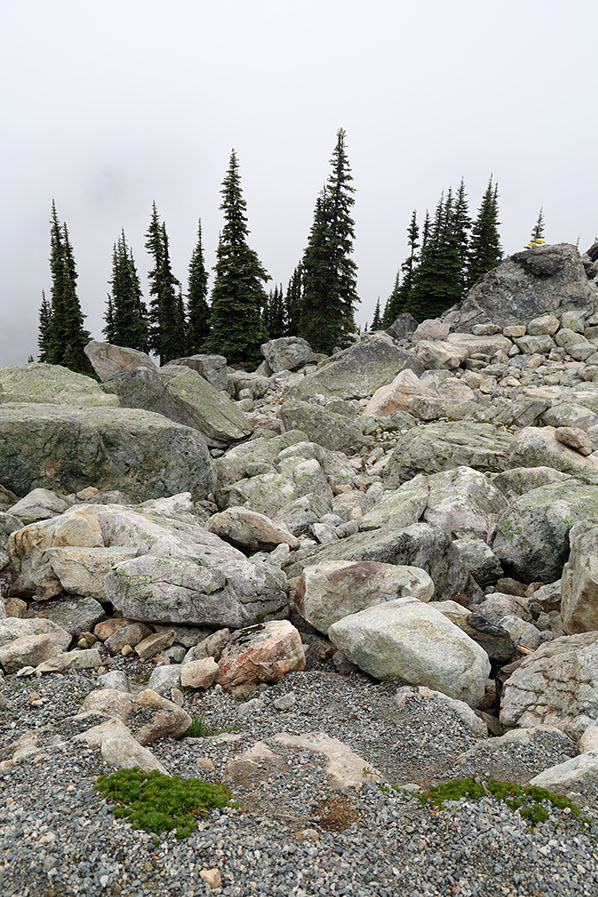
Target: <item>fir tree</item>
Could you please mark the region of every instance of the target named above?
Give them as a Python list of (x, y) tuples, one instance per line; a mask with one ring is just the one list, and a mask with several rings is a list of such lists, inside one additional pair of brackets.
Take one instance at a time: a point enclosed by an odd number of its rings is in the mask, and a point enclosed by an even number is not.
[(427, 244), (431, 233), (432, 225), (428, 209), (426, 211), (423, 228), (422, 229), (422, 235), (421, 248), (423, 252), (423, 250)]
[(345, 147), (345, 131), (341, 128), (337, 134), (337, 141), (331, 160), (332, 170), (325, 187), (318, 198), (307, 247), (303, 257), (303, 291), (300, 324), (300, 335), (306, 338), (316, 350), (330, 352), (351, 333), (355, 332), (354, 310), (358, 300), (356, 288), (357, 267), (352, 257), (354, 234), (354, 222), (351, 216), (351, 209), (354, 203), (352, 177)]
[(198, 226), (198, 236), (197, 243), (193, 252), (189, 266), (187, 299), (188, 317), (188, 351), (192, 354), (199, 353), (209, 333), (210, 308), (208, 302), (208, 274), (205, 266), (202, 239), (202, 227), (200, 219)]
[(401, 312), (403, 303), (401, 299), (400, 284), (400, 272), (396, 273), (393, 289), (386, 302), (383, 315), (383, 325), (386, 329), (391, 326)]
[(225, 355), (229, 363), (252, 362), (260, 358), (260, 345), (268, 338), (260, 314), (267, 299), (264, 284), (269, 278), (255, 251), (250, 248), (247, 242), (249, 232), (247, 224), (246, 203), (243, 197), (237, 158), (234, 149), (231, 153), (229, 166), (221, 191), (225, 223), (219, 239), (215, 269), (216, 274), (212, 294), (212, 309), (210, 321), (210, 333), (205, 344), (205, 350)]
[(532, 245), (540, 243), (544, 243), (544, 227), (543, 210), (544, 209), (540, 208), (537, 220), (532, 232), (530, 240), (530, 244)]
[(472, 229), (469, 250), (469, 258), (467, 282), (469, 288), (485, 273), (498, 265), (502, 257), (502, 252), (498, 228), (498, 185), (493, 185), (491, 176), (480, 206), (477, 218)]
[(461, 292), (465, 291), (467, 284), (467, 273), (469, 242), (469, 232), (471, 229), (471, 219), (469, 215), (468, 203), (465, 188), (464, 180), (462, 177), (459, 187), (453, 209), (453, 228), (459, 256), (461, 269), (460, 280)]
[(39, 312), (38, 350), (39, 349), (38, 361), (43, 362), (48, 362), (50, 332), (52, 312), (51, 306), (46, 298), (45, 291), (42, 289), (42, 299)]
[(165, 224), (160, 222), (155, 201), (152, 207), (152, 215), (146, 237), (146, 247), (153, 260), (153, 266), (148, 275), (150, 286), (149, 330), (148, 345), (158, 356), (162, 364), (185, 353), (186, 343), (184, 313), (180, 296), (180, 283), (172, 271), (169, 250), (169, 244)]
[(50, 238), (51, 246), (50, 265), (52, 280), (52, 310), (47, 333), (46, 359), (49, 363), (62, 365), (76, 372), (87, 374), (94, 374), (91, 365), (84, 352), (84, 348), (90, 339), (90, 335), (83, 327), (84, 318), (76, 292), (77, 275), (73, 251), (66, 225), (61, 227), (53, 200), (51, 215), (51, 231)]
[(299, 331), (303, 290), (302, 279), (302, 266), (298, 265), (295, 269), (291, 278), (288, 284), (284, 300), (286, 328), (285, 335), (291, 335), (296, 336)]
[(425, 246), (422, 250), (420, 263), (414, 275), (413, 288), (403, 310), (411, 313), (420, 321), (426, 318), (434, 318), (458, 301), (461, 295), (461, 265), (456, 234), (454, 228), (454, 202), (450, 188), (446, 200), (442, 197), (437, 206), (433, 226)]
[(268, 297), (267, 303), (264, 309), (264, 324), (270, 339), (276, 339), (286, 335), (287, 327), (285, 308), (282, 285), (280, 285), (271, 290)]
[(380, 299), (378, 298), (375, 308), (374, 315), (372, 321), (371, 330), (376, 331), (382, 329), (382, 316), (380, 306)]
[[(399, 315), (405, 311), (413, 290), (415, 274), (419, 257), (417, 252), (419, 245), (419, 228), (417, 224), (417, 215), (414, 209), (407, 231), (409, 254), (401, 266), (400, 273), (396, 276), (394, 288), (385, 307), (383, 325), (389, 328)], [(402, 283), (400, 275), (402, 273)]]
[(108, 305), (105, 317), (106, 327), (103, 331), (108, 341), (120, 346), (146, 351), (148, 346), (148, 333), (147, 310), (143, 301), (140, 283), (131, 249), (128, 246), (123, 230), (113, 250), (112, 278), (110, 282), (112, 286), (112, 293), (108, 298)]

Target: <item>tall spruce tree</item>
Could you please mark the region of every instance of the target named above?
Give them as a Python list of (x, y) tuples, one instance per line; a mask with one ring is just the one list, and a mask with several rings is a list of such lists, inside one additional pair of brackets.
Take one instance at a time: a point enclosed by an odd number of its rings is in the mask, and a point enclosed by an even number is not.
[(498, 229), (498, 185), (493, 185), (493, 180), (491, 176), (480, 206), (476, 220), (472, 228), (469, 249), (469, 256), (467, 282), (468, 289), (482, 276), (490, 270), (498, 265), (502, 257), (502, 251)]
[(299, 333), (301, 312), (301, 306), (303, 293), (302, 272), (302, 266), (298, 265), (295, 269), (291, 278), (288, 284), (284, 300), (286, 328), (285, 335), (290, 335), (295, 336)]
[(371, 327), (371, 331), (376, 331), (382, 329), (382, 316), (380, 306), (380, 299), (378, 298), (375, 308), (374, 315), (372, 321)]
[(532, 245), (540, 243), (544, 243), (544, 224), (543, 211), (542, 206), (539, 211), (538, 217), (535, 225), (532, 231), (530, 242)]
[(405, 311), (410, 312), (420, 321), (426, 318), (434, 318), (458, 301), (461, 295), (461, 265), (456, 234), (454, 228), (454, 202), (450, 188), (445, 201), (442, 196), (437, 206), (434, 221), (430, 235), (421, 253), (421, 260), (414, 275), (413, 288), (405, 305)]
[(209, 332), (210, 308), (208, 302), (208, 275), (205, 265), (202, 238), (202, 225), (200, 220), (198, 224), (198, 239), (189, 264), (187, 299), (188, 323), (188, 351), (192, 354), (200, 352)]
[(264, 284), (270, 278), (255, 252), (250, 248), (247, 241), (249, 232), (246, 213), (247, 206), (242, 191), (237, 157), (233, 149), (230, 158), (229, 167), (221, 189), (224, 224), (217, 249), (216, 274), (212, 292), (212, 308), (210, 322), (210, 332), (205, 344), (206, 351), (225, 355), (230, 363), (248, 363), (256, 361), (261, 357), (259, 347), (267, 338), (261, 314), (264, 305), (267, 300)]
[(42, 289), (42, 297), (39, 314), (38, 348), (39, 352), (38, 357), (39, 362), (47, 362), (50, 348), (49, 342), (50, 340), (50, 332), (52, 312), (51, 306), (49, 302), (46, 298), (45, 291)]
[(459, 255), (461, 269), (460, 278), (461, 292), (463, 293), (467, 286), (467, 273), (469, 242), (469, 233), (471, 229), (471, 219), (469, 215), (468, 201), (465, 189), (464, 179), (461, 178), (454, 205), (453, 212), (453, 228)]
[(300, 324), (300, 335), (307, 339), (316, 350), (329, 353), (356, 330), (354, 318), (355, 306), (359, 301), (356, 288), (357, 267), (352, 257), (354, 234), (354, 222), (351, 216), (354, 189), (351, 185), (352, 177), (345, 146), (346, 132), (341, 128), (337, 133), (337, 140), (331, 160), (332, 170), (325, 187), (317, 199), (313, 222), (302, 263), (303, 273), (303, 291)]
[(146, 236), (146, 247), (153, 260), (153, 266), (148, 275), (150, 286), (149, 328), (148, 345), (158, 356), (161, 364), (186, 353), (185, 321), (180, 292), (180, 283), (173, 273), (170, 260), (169, 245), (165, 224), (161, 221), (154, 201), (149, 227)]
[(396, 276), (394, 288), (385, 307), (383, 323), (388, 328), (405, 309), (412, 293), (414, 285), (415, 274), (418, 262), (419, 232), (416, 213), (414, 209), (407, 230), (409, 254), (401, 265), (400, 272)]
[(383, 315), (383, 326), (387, 328), (394, 322), (402, 310), (402, 306), (400, 288), (400, 271), (398, 271), (395, 277), (393, 289), (386, 302)]
[(287, 328), (286, 314), (282, 284), (270, 291), (266, 305), (264, 309), (264, 324), (270, 339), (277, 339), (286, 335)]
[(51, 246), (50, 265), (52, 280), (52, 309), (47, 331), (46, 359), (49, 363), (62, 365), (76, 372), (89, 375), (94, 373), (91, 365), (84, 352), (84, 348), (90, 339), (90, 335), (83, 326), (84, 318), (76, 291), (77, 274), (73, 251), (66, 225), (60, 225), (54, 200), (52, 203), (50, 241)]
[(113, 248), (112, 275), (111, 281), (112, 291), (108, 298), (107, 310), (105, 316), (106, 326), (103, 331), (108, 341), (118, 345), (146, 351), (148, 347), (148, 329), (147, 310), (143, 301), (140, 283), (132, 252), (127, 244), (124, 229)]

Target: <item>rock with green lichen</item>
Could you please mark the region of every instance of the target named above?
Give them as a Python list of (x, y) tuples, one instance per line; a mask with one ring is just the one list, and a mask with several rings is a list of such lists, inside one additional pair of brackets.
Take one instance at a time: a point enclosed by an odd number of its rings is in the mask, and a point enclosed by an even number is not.
[(119, 406), (118, 397), (104, 393), (98, 383), (91, 378), (74, 372), (62, 366), (31, 362), (21, 367), (17, 366), (0, 367), (0, 403), (24, 403), (70, 405), (82, 407), (108, 407)]
[(180, 425), (152, 412), (114, 407), (82, 407), (75, 404), (0, 403), (0, 482), (20, 496), (37, 487), (74, 493), (92, 484), (99, 489), (119, 490), (139, 501), (189, 490), (201, 499), (213, 488), (214, 481), (209, 453), (203, 437), (196, 431)]
[(326, 407), (292, 399), (288, 399), (282, 406), (280, 414), (286, 429), (296, 429), (304, 431), (312, 441), (326, 448), (351, 454), (358, 452), (367, 441), (363, 435), (360, 426), (354, 422), (345, 414), (338, 414), (331, 411)]

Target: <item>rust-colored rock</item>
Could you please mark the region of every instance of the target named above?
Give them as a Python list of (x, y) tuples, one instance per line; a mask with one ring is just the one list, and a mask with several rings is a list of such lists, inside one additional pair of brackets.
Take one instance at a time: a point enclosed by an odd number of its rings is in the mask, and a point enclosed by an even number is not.
[(261, 682), (272, 683), (279, 681), (288, 672), (305, 669), (305, 656), (299, 632), (289, 621), (283, 620), (258, 624), (235, 632), (224, 647), (219, 664), (218, 682), (224, 687), (230, 688), (233, 692), (242, 692)]

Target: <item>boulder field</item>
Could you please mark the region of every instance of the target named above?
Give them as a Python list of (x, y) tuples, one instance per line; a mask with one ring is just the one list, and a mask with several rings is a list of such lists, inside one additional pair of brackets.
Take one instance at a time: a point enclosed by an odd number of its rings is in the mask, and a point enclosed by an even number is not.
[[(541, 785), (598, 808), (598, 293), (591, 259), (565, 244), (537, 247), (512, 256), (479, 281), (462, 302), (437, 319), (419, 323), (404, 314), (385, 332), (366, 333), (331, 357), (318, 356), (304, 340), (288, 336), (263, 345), (263, 361), (255, 372), (232, 370), (221, 355), (193, 355), (159, 368), (145, 353), (93, 341), (86, 349), (98, 381), (44, 363), (0, 368), (0, 714), (22, 706), (23, 683), (33, 692), (28, 708), (0, 738), (0, 784), (6, 792), (16, 772), (51, 754), (91, 761), (96, 774), (133, 766), (167, 773), (185, 767), (176, 747), (194, 720), (227, 712), (235, 730), (220, 735), (202, 769), (239, 788), (252, 814), (263, 812), (270, 783), (291, 775), (296, 756), (333, 794), (378, 787), (383, 780), (414, 790), (476, 770), (478, 775)], [(426, 726), (451, 718), (433, 756), (426, 753)], [(76, 699), (48, 704), (68, 682), (77, 683)], [(378, 708), (373, 718), (364, 699), (348, 712), (348, 688)], [(292, 827), (302, 814), (295, 808), (279, 824)]]

